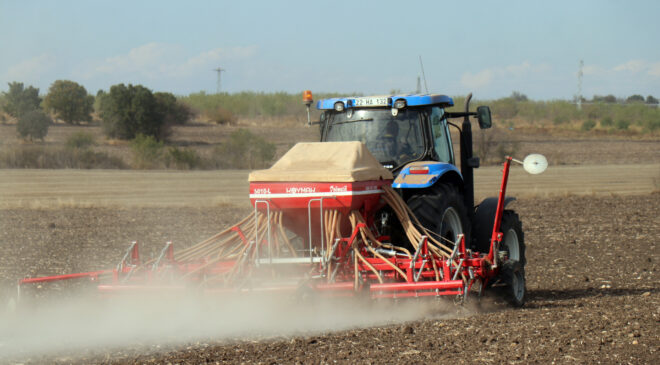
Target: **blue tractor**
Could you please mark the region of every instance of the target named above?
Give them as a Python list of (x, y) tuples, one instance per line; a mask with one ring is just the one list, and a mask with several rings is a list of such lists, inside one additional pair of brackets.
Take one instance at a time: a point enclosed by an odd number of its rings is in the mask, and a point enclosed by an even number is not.
[[(497, 197), (487, 198), (475, 206), (474, 195), (473, 169), (479, 168), (479, 158), (473, 155), (471, 121), (475, 116), (481, 129), (491, 128), (491, 114), (489, 106), (479, 106), (474, 113), (469, 111), (470, 94), (466, 99), (464, 112), (450, 112), (445, 109), (454, 106), (454, 100), (446, 95), (426, 94), (421, 95), (400, 95), (332, 98), (317, 101), (317, 109), (321, 110), (320, 123), (321, 141), (361, 141), (383, 166), (391, 170), (395, 177), (393, 186), (407, 203), (414, 214), (425, 227), (447, 241), (456, 242), (459, 234), (465, 235), (467, 245), (472, 251), (488, 252), (497, 203)], [(523, 231), (518, 215), (513, 210), (504, 210), (500, 231), (504, 235), (498, 261), (505, 263), (497, 282), (508, 288), (507, 299), (516, 306), (523, 305), (525, 298), (524, 274), (525, 250)], [(392, 237), (392, 243), (406, 242), (390, 211), (382, 210), (377, 220), (381, 234)], [(458, 129), (460, 138), (460, 157), (455, 155), (449, 126)], [(311, 104), (311, 95), (304, 95), (307, 105)], [(457, 119), (463, 119), (461, 124), (452, 121)], [(506, 198), (505, 205), (514, 199)]]

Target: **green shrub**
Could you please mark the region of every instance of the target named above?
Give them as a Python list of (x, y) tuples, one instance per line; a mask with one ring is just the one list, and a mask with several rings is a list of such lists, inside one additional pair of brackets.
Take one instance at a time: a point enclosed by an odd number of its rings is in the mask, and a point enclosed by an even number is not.
[(57, 80), (50, 86), (48, 94), (44, 100), (45, 109), (53, 113), (59, 118), (70, 124), (78, 124), (82, 121), (91, 121), (91, 114), (94, 103), (94, 97), (88, 94), (85, 88), (75, 82), (67, 80)]
[(617, 122), (615, 124), (615, 128), (618, 130), (626, 130), (629, 128), (630, 122), (623, 120), (617, 120)]
[(181, 102), (177, 101), (176, 97), (172, 93), (162, 92), (155, 92), (154, 96), (157, 102), (159, 110), (163, 117), (166, 125), (184, 125), (192, 115), (192, 113), (189, 107)]
[(139, 134), (153, 137), (157, 140), (163, 140), (169, 135), (170, 131), (157, 99), (150, 90), (140, 85), (128, 85), (120, 84), (112, 86), (109, 93), (100, 95), (102, 99), (99, 103), (104, 130), (109, 137), (127, 140), (133, 139)]
[(201, 168), (203, 164), (201, 158), (195, 150), (189, 149), (180, 149), (176, 147), (170, 147), (167, 151), (165, 158), (165, 163), (168, 168), (185, 169), (192, 169)]
[(8, 84), (9, 86), (9, 91), (3, 93), (3, 110), (8, 114), (19, 119), (24, 114), (31, 111), (38, 110), (40, 107), (41, 99), (39, 96), (39, 89), (31, 86), (25, 88), (23, 84), (24, 83), (12, 82)]
[(613, 121), (612, 118), (608, 117), (604, 117), (600, 122), (601, 126), (604, 127), (610, 127), (613, 125)]
[(50, 169), (63, 168), (70, 168), (87, 169), (91, 168), (104, 169), (121, 169), (126, 168), (126, 164), (118, 157), (111, 156), (106, 153), (92, 151), (88, 149), (81, 150), (79, 149), (59, 148), (50, 146), (24, 145), (26, 146), (17, 146), (10, 150), (4, 150), (0, 152), (0, 168), (46, 168)]
[(80, 131), (73, 134), (66, 139), (65, 145), (67, 148), (76, 149), (86, 149), (97, 144), (93, 135), (86, 132)]
[(214, 123), (222, 125), (234, 125), (237, 120), (233, 113), (228, 110), (221, 107), (218, 107), (212, 112), (208, 116)]
[(649, 119), (644, 121), (643, 126), (644, 130), (650, 132), (654, 132), (658, 130), (660, 130), (660, 118), (656, 119)]
[(596, 122), (592, 120), (589, 119), (589, 120), (584, 121), (581, 126), (581, 130), (584, 131), (589, 131), (593, 129), (596, 125)]
[(93, 151), (90, 149), (82, 149), (68, 150), (64, 149), (61, 153), (63, 157), (67, 157), (69, 161), (63, 168), (96, 169), (123, 169), (127, 168), (126, 164), (120, 158), (112, 156), (106, 153)]
[(21, 138), (30, 140), (39, 139), (43, 141), (44, 137), (47, 135), (49, 127), (52, 122), (51, 118), (40, 110), (34, 110), (23, 114), (19, 118), (17, 125), (17, 130), (18, 134)]
[(516, 91), (513, 91), (510, 97), (512, 99), (519, 102), (523, 102), (528, 101), (528, 97), (524, 94), (520, 92)]
[(215, 166), (221, 168), (250, 169), (267, 167), (273, 159), (275, 155), (276, 147), (273, 143), (270, 143), (261, 137), (256, 135), (245, 129), (239, 129), (231, 134), (228, 140), (214, 149), (214, 158)]
[(131, 149), (133, 153), (133, 167), (140, 169), (144, 169), (157, 168), (161, 166), (163, 149), (164, 145), (163, 142), (156, 140), (156, 138), (152, 136), (146, 136), (139, 133), (131, 143)]

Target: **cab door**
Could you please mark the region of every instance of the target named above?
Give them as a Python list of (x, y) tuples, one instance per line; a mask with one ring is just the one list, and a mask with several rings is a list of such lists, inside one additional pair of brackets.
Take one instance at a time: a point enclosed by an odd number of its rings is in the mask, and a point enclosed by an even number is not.
[(439, 161), (454, 164), (454, 156), (451, 138), (446, 118), (444, 116), (444, 109), (440, 107), (431, 107), (431, 112), (429, 117), (431, 130), (431, 137), (433, 145), (435, 157)]

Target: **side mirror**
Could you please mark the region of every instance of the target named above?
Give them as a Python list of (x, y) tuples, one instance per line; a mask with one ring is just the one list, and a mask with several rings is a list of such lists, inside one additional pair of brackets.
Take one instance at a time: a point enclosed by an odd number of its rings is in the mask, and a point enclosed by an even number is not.
[(487, 106), (480, 106), (478, 107), (477, 108), (477, 116), (480, 128), (483, 129), (487, 129), (491, 127), (492, 125), (491, 112), (489, 107)]

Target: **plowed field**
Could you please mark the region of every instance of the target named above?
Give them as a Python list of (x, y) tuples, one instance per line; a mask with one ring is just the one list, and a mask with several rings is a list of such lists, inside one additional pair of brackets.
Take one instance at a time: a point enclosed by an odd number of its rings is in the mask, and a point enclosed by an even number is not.
[[(512, 205), (523, 222), (527, 252), (527, 303), (523, 309), (510, 309), (497, 295), (487, 295), (480, 304), (456, 305), (450, 300), (436, 300), (365, 303), (361, 301), (296, 303), (276, 297), (236, 302), (198, 302), (194, 293), (157, 300), (150, 298), (112, 302), (88, 302), (80, 287), (57, 284), (33, 288), (43, 300), (28, 312), (3, 312), (19, 278), (114, 268), (132, 240), (140, 241), (142, 256), (155, 257), (166, 241), (173, 241), (176, 247), (186, 247), (207, 238), (248, 214), (246, 172), (179, 172), (4, 170), (0, 173), (0, 291), (0, 354), (0, 363), (114, 364), (287, 363), (542, 363), (659, 363), (660, 351), (660, 166), (652, 156), (658, 156), (660, 144), (649, 142), (610, 143), (611, 150), (582, 165), (551, 166), (546, 173), (536, 176), (524, 175), (520, 168), (512, 172), (509, 193), (520, 198)], [(483, 197), (496, 193), (499, 181), (499, 167), (485, 167), (476, 172), (476, 196)], [(565, 143), (566, 149), (588, 151), (589, 145)], [(616, 159), (628, 153), (631, 165)], [(608, 149), (594, 141), (597, 150)], [(543, 144), (550, 155), (552, 144)]]

